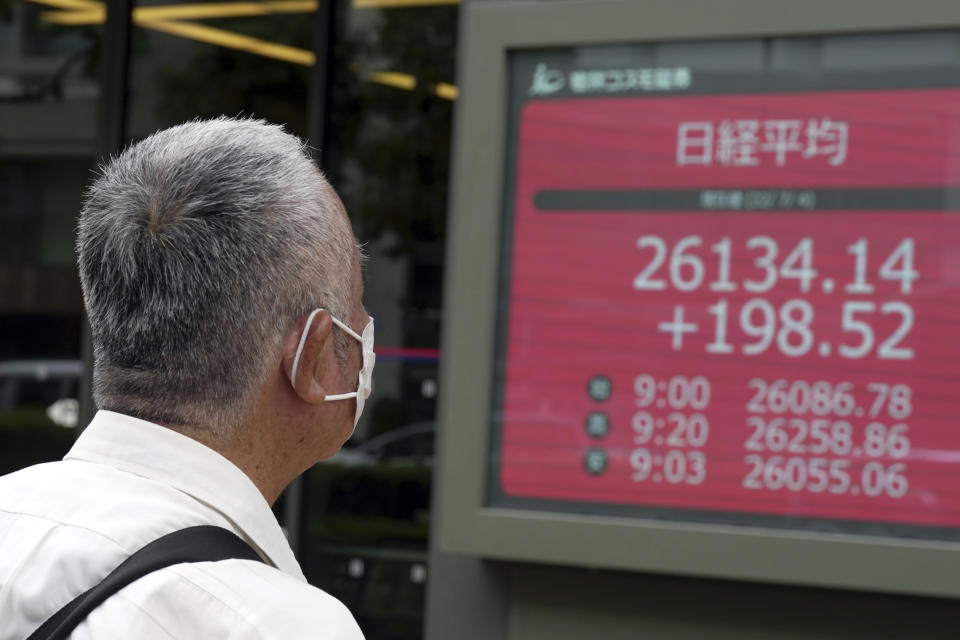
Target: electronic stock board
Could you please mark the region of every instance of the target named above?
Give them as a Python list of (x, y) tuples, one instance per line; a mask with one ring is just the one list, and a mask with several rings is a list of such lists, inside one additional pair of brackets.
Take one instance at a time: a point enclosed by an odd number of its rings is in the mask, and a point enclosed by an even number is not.
[(951, 208), (960, 205), (960, 86), (906, 86), (874, 88), (769, 90), (787, 84), (768, 73), (734, 83), (736, 91), (699, 91), (697, 72), (688, 67), (585, 70), (549, 65), (532, 56), (522, 84), (530, 84), (515, 124), (515, 181), (504, 305), (501, 438), (495, 485), (504, 497), (894, 524), (960, 528), (960, 430), (957, 426), (960, 355), (960, 215)]
[(960, 61), (938, 52), (954, 32), (870, 36), (600, 45), (515, 51), (507, 57), (507, 108), (489, 416), (484, 469), (484, 508), (750, 530), (943, 543), (960, 540), (960, 85)]

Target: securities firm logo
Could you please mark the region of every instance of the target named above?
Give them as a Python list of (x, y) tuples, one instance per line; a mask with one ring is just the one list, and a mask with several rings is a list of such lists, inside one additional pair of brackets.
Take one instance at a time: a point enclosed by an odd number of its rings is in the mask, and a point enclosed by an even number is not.
[(550, 96), (565, 90), (573, 94), (622, 94), (665, 93), (689, 90), (692, 85), (693, 75), (689, 67), (656, 67), (600, 69), (573, 69), (568, 72), (551, 68), (545, 63), (539, 63), (536, 68), (528, 92), (529, 96), (541, 97)]
[(566, 78), (565, 74), (562, 70), (554, 69), (550, 69), (544, 62), (537, 65), (531, 85), (528, 91), (528, 95), (535, 96), (542, 96), (551, 95), (565, 88), (566, 84)]

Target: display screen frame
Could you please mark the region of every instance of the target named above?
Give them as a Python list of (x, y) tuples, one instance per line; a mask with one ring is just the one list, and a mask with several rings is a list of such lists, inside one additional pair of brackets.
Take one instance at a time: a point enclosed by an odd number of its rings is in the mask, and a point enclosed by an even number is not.
[(779, 0), (740, 0), (718, 15), (712, 3), (702, 0), (682, 3), (584, 2), (542, 3), (469, 3), (464, 6), (460, 72), (461, 97), (456, 120), (454, 177), (447, 269), (444, 351), (441, 375), (441, 455), (436, 478), (440, 550), (503, 559), (958, 597), (960, 586), (955, 579), (960, 566), (960, 544), (933, 540), (673, 520), (531, 508), (489, 506), (491, 432), (494, 419), (497, 372), (497, 303), (509, 275), (498, 270), (505, 241), (503, 222), (504, 193), (511, 189), (503, 168), (509, 163), (508, 134), (509, 56), (516, 51), (589, 45), (940, 30), (960, 27), (960, 8), (937, 2), (922, 11), (883, 1), (864, 16), (854, 2), (810, 2), (801, 7)]

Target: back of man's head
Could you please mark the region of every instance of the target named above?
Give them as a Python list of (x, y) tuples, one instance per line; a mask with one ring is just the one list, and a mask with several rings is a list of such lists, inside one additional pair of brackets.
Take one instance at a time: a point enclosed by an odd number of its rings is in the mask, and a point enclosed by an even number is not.
[(211, 437), (226, 438), (237, 428), (270, 370), (284, 335), (301, 315), (321, 306), (338, 316), (351, 307), (350, 270), (355, 242), (337, 197), (315, 167), (298, 139), (263, 121), (221, 118), (186, 123), (151, 135), (108, 163), (89, 191), (81, 213), (78, 235), (79, 270), (93, 338), (95, 362), (94, 394), (98, 407), (173, 426), (209, 430)]

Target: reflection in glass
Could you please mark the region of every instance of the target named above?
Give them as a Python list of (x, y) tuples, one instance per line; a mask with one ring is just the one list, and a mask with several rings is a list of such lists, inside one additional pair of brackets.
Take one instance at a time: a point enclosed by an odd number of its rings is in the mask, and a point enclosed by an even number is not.
[(73, 232), (81, 194), (94, 165), (96, 113), (100, 89), (96, 77), (100, 38), (98, 26), (60, 27), (46, 20), (43, 6), (6, 0), (0, 3), (0, 443), (0, 475), (31, 464), (60, 458), (69, 447), (75, 434), (80, 359), (81, 295), (73, 257)]
[(338, 455), (308, 472), (304, 541), (301, 557), (307, 577), (343, 600), (354, 613), (369, 639), (413, 639), (422, 637), (427, 559), (433, 451), (437, 391), (443, 247), (445, 230), (451, 118), (456, 89), (453, 84), (457, 17), (456, 5), (360, 10), (339, 2), (335, 59), (326, 168), (372, 257), (367, 267), (365, 304), (377, 319), (378, 357), (374, 395), (353, 441)]

